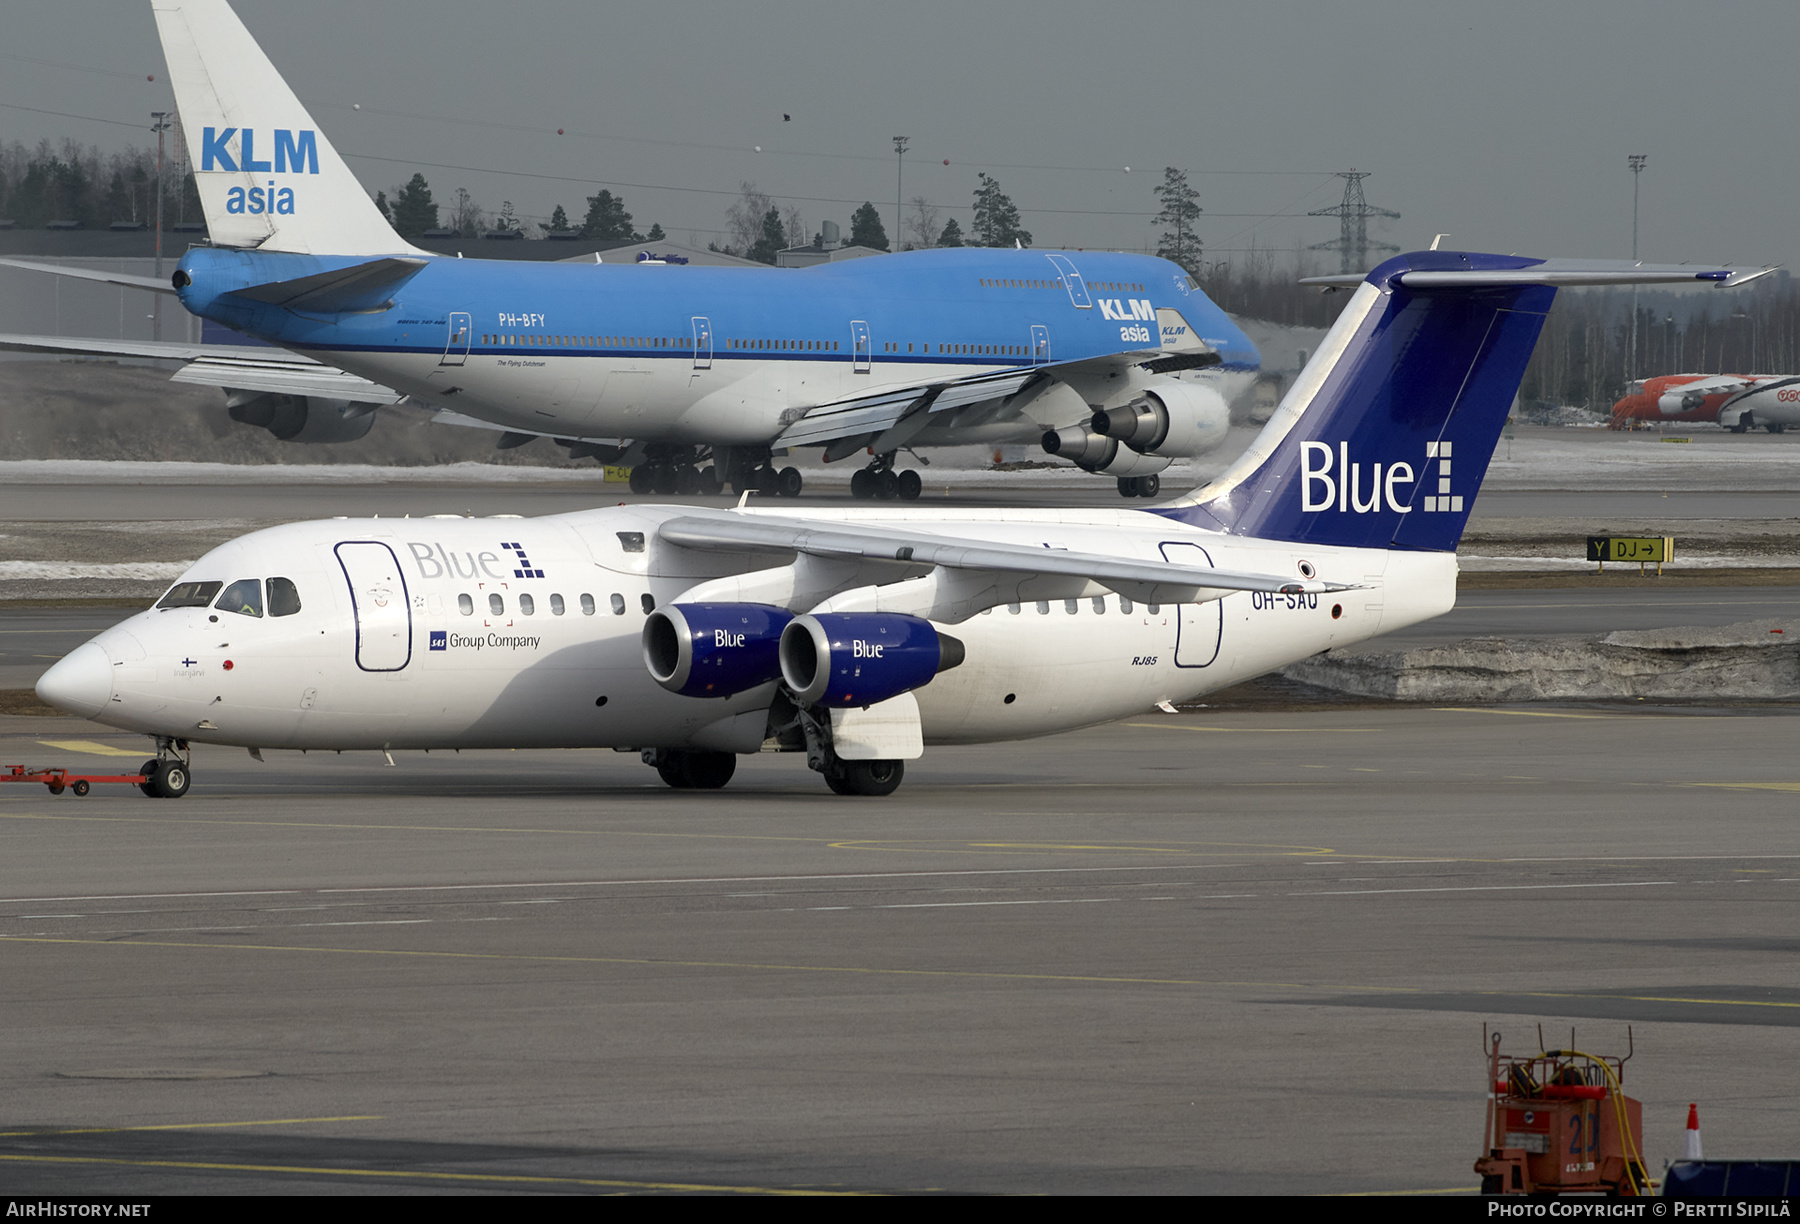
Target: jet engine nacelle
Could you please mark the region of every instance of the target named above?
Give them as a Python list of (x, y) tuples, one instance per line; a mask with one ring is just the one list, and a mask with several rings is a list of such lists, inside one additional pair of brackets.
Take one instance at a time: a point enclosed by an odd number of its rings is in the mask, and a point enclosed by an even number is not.
[(1698, 392), (1669, 391), (1660, 396), (1657, 401), (1659, 412), (1669, 416), (1676, 415), (1697, 409), (1704, 403), (1705, 394)]
[(872, 705), (928, 684), (937, 673), (959, 665), (966, 655), (962, 641), (938, 631), (923, 618), (900, 614), (860, 613), (803, 615), (794, 619), (782, 633), (779, 652), (782, 677), (800, 702), (838, 708)]
[(1086, 425), (1076, 425), (1045, 432), (1042, 441), (1044, 451), (1069, 459), (1087, 471), (1118, 477), (1129, 477), (1159, 473), (1171, 465), (1171, 460), (1165, 457), (1144, 454), (1119, 444), (1117, 439), (1098, 435)]
[(1127, 405), (1096, 411), (1089, 424), (1092, 433), (1113, 439), (1140, 453), (1176, 458), (1197, 456), (1211, 450), (1222, 441), (1229, 427), (1229, 409), (1222, 396), (1210, 387), (1169, 380), (1155, 384)]
[(775, 606), (749, 603), (673, 604), (650, 613), (641, 638), (646, 667), (658, 684), (672, 692), (692, 697), (728, 697), (780, 678), (782, 671), (778, 653), (784, 630), (795, 617), (786, 610)]
[(229, 392), (227, 404), (229, 417), (237, 422), (267, 429), (277, 440), (304, 443), (335, 443), (359, 440), (369, 433), (375, 418), (375, 405), (350, 401), (276, 393)]

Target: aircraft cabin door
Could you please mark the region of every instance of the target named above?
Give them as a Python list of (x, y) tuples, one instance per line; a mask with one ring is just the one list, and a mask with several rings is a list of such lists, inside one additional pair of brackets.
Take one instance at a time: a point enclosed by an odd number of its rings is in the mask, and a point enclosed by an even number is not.
[(472, 341), (472, 315), (464, 312), (452, 312), (449, 316), (446, 350), (440, 362), (441, 366), (460, 366), (465, 363)]
[(705, 317), (693, 316), (691, 322), (693, 331), (694, 351), (693, 370), (710, 370), (712, 363), (713, 342), (709, 319)]
[(374, 541), (340, 542), (335, 551), (351, 592), (356, 628), (356, 661), (360, 669), (371, 672), (395, 672), (404, 669), (410, 660), (411, 646), (410, 601), (401, 567), (388, 545)]
[[(1194, 669), (1208, 667), (1219, 657), (1222, 641), (1222, 600), (1213, 600), (1203, 603), (1185, 603), (1177, 606), (1178, 619), (1174, 661), (1178, 668)], [(1186, 543), (1166, 542), (1159, 545), (1165, 560), (1172, 564), (1194, 567), (1214, 568), (1210, 556), (1202, 546)]]
[(1078, 309), (1091, 309), (1092, 301), (1089, 296), (1082, 276), (1070, 259), (1062, 255), (1045, 255), (1056, 270), (1064, 284), (1073, 305)]
[(871, 344), (868, 324), (864, 321), (851, 321), (853, 343), (854, 365), (854, 373), (869, 373), (871, 369)]
[(1051, 355), (1049, 331), (1046, 325), (1033, 325), (1031, 329), (1032, 345), (1032, 360), (1034, 365), (1047, 365), (1050, 361)]

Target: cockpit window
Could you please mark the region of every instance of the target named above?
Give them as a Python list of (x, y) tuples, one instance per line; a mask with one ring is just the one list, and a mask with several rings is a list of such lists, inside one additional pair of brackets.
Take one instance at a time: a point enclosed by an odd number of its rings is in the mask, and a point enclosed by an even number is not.
[(156, 606), (162, 609), (188, 607), (207, 607), (223, 585), (220, 581), (210, 582), (186, 582), (175, 584)]
[(241, 579), (228, 586), (214, 605), (219, 610), (259, 618), (263, 615), (262, 581), (258, 579)]
[(271, 616), (280, 617), (298, 613), (301, 609), (301, 604), (295, 583), (283, 577), (274, 577), (267, 580), (268, 609)]

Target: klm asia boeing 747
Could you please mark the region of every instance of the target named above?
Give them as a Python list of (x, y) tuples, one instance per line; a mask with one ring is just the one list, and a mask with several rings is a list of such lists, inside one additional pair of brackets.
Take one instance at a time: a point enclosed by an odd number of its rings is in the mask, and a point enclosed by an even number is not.
[[(213, 245), (183, 256), (171, 286), (188, 310), (308, 359), (319, 402), (301, 402), (300, 437), (361, 436), (374, 404), (403, 397), (455, 421), (565, 440), (609, 461), (633, 466), (637, 485), (665, 493), (733, 485), (797, 495), (799, 469), (776, 470), (772, 455), (814, 446), (836, 461), (866, 448), (876, 456), (852, 486), (861, 496), (917, 497), (919, 476), (894, 469), (896, 452), (922, 446), (1029, 441), (1117, 480), (1123, 494), (1151, 496), (1170, 461), (1214, 449), (1226, 434), (1229, 399), (1255, 375), (1259, 357), (1249, 341), (1176, 264), (1143, 255), (965, 248), (914, 252), (794, 270), (458, 260), (415, 249), (396, 234), (224, 0), (155, 0), (155, 13)], [(247, 369), (206, 375), (240, 393), (305, 396), (309, 370), (293, 363), (261, 382)], [(359, 411), (342, 387), (346, 376), (370, 388)]]

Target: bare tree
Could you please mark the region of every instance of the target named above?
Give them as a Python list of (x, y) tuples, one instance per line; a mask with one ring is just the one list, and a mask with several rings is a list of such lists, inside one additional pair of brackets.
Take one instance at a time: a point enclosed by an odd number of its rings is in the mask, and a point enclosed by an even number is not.
[(790, 205), (786, 208), (784, 216), (785, 224), (785, 234), (788, 245), (797, 247), (807, 244), (810, 240), (803, 216), (797, 206)]
[(774, 206), (773, 200), (752, 182), (745, 181), (741, 183), (741, 196), (727, 209), (728, 250), (736, 255), (746, 253), (764, 237), (764, 218)]
[(922, 249), (936, 247), (942, 229), (940, 208), (930, 203), (924, 196), (914, 196), (910, 202), (911, 210), (906, 216), (903, 235), (903, 249)]

